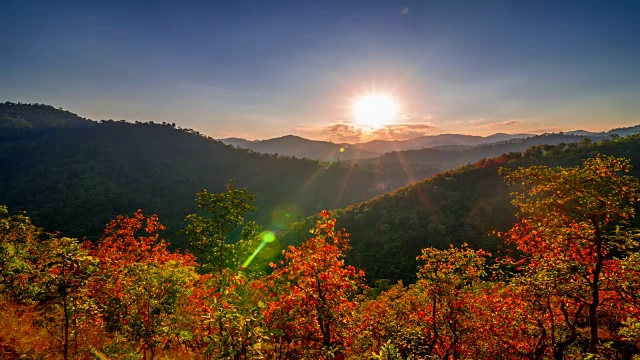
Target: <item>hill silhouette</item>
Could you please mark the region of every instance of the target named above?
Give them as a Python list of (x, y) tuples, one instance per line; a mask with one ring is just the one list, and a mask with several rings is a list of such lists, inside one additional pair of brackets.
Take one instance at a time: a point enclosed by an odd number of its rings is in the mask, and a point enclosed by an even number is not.
[(449, 147), (454, 150), (459, 150), (461, 146), (472, 146), (524, 138), (534, 135), (526, 134), (514, 134), (514, 135), (498, 133), (486, 137), (469, 135), (447, 134), (424, 136), (406, 140), (375, 140), (364, 143), (349, 144), (343, 143), (337, 144), (332, 142), (312, 140), (293, 135), (288, 135), (270, 139), (252, 141), (240, 138), (219, 139), (226, 144), (262, 153), (275, 154), (328, 161), (343, 160), (358, 160), (374, 158), (388, 152), (440, 147), (444, 148)]
[(96, 124), (92, 121), (65, 110), (48, 105), (42, 104), (30, 104), (6, 102), (0, 104), (0, 128), (29, 128), (88, 127)]
[(337, 144), (326, 141), (315, 141), (292, 135), (288, 135), (271, 139), (252, 141), (240, 138), (231, 138), (221, 139), (225, 144), (262, 153), (274, 154), (327, 161), (357, 161), (362, 164), (385, 164), (389, 166), (399, 165), (397, 163), (410, 161), (417, 177), (411, 177), (400, 181), (396, 186), (402, 186), (435, 173), (420, 171), (420, 165), (428, 164), (431, 169), (448, 170), (487, 157), (491, 157), (515, 151), (523, 151), (531, 146), (542, 145), (556, 145), (562, 143), (572, 143), (580, 141), (584, 138), (589, 138), (593, 141), (608, 139), (614, 136), (628, 136), (640, 132), (640, 125), (631, 127), (614, 129), (606, 132), (590, 132), (582, 130), (556, 133), (546, 133), (541, 135), (496, 133), (488, 136), (481, 136), (454, 134), (429, 135), (406, 140), (374, 140), (366, 143), (346, 144)]

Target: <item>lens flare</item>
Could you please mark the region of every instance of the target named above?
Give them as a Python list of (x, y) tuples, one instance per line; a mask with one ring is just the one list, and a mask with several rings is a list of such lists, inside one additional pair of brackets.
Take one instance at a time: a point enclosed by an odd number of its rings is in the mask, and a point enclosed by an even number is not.
[(274, 233), (271, 231), (263, 231), (260, 235), (261, 238), (263, 242), (270, 243), (274, 241), (275, 241), (276, 238)]
[(253, 260), (258, 254), (268, 243), (273, 243), (276, 239), (276, 238), (275, 234), (271, 231), (263, 231), (259, 236), (261, 240), (260, 244), (258, 245), (256, 249), (247, 260), (243, 263), (242, 268), (243, 269), (247, 268)]

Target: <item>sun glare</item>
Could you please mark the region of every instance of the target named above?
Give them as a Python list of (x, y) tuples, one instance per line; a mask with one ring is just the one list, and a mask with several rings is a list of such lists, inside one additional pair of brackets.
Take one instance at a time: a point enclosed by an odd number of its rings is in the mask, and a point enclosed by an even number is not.
[(394, 121), (398, 115), (398, 105), (395, 99), (390, 96), (382, 94), (373, 94), (361, 97), (354, 103), (353, 114), (356, 121), (361, 125), (374, 128), (378, 128)]

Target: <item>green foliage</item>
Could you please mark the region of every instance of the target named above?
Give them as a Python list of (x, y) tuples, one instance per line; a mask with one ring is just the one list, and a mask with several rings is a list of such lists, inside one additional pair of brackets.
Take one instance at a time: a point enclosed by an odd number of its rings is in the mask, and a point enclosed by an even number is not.
[(38, 241), (41, 234), (41, 230), (34, 226), (26, 215), (22, 214), (9, 216), (8, 211), (6, 206), (0, 205), (0, 294), (4, 294), (10, 296), (15, 300), (27, 302), (31, 300), (37, 290), (31, 280), (33, 279), (37, 270), (37, 253)]
[[(238, 188), (247, 187), (256, 193), (256, 204), (262, 211), (247, 217), (272, 230), (281, 230), (290, 223), (326, 208), (341, 207), (381, 193), (385, 188), (376, 188), (392, 172), (367, 166), (352, 166), (347, 163), (328, 164), (315, 161), (261, 154), (234, 148), (192, 130), (178, 128), (171, 124), (135, 123), (106, 120), (88, 127), (10, 128), (0, 130), (0, 188), (2, 199), (11, 209), (28, 211), (31, 217), (47, 231), (60, 231), (63, 236), (98, 238), (106, 223), (120, 214), (131, 213), (141, 208), (161, 216), (170, 229), (174, 246), (187, 247), (185, 239), (175, 236), (184, 225), (185, 216), (196, 211), (192, 195), (206, 188), (212, 193), (223, 192), (229, 179), (235, 179)], [(37, 114), (39, 106), (26, 107)], [(50, 109), (58, 115), (63, 117), (62, 110)]]
[[(383, 345), (380, 350), (378, 354), (372, 355), (371, 359), (378, 360), (404, 360), (400, 353), (398, 349), (389, 341)], [(410, 356), (405, 359), (410, 360), (411, 358)]]
[[(311, 232), (312, 237), (298, 247), (289, 246), (271, 274), (263, 277), (240, 267), (241, 260), (257, 245), (273, 244), (276, 235), (262, 236), (256, 223), (244, 221), (254, 195), (229, 183), (228, 192), (197, 194), (202, 215), (190, 215), (187, 233), (195, 237), (193, 247), (210, 270), (201, 275), (194, 255), (169, 251), (158, 233), (166, 229), (156, 215), (146, 216), (141, 210), (110, 222), (99, 242), (80, 245), (76, 239), (44, 234), (23, 214), (9, 216), (6, 207), (0, 206), (0, 298), (21, 312), (35, 310), (32, 327), (45, 330), (62, 358), (106, 355), (118, 359), (190, 358), (223, 359), (494, 359), (629, 359), (640, 351), (639, 345), (640, 233), (633, 221), (640, 194), (640, 181), (631, 174), (630, 161), (599, 155), (573, 167), (536, 166), (502, 170), (511, 184), (517, 185), (514, 201), (523, 218), (507, 232), (498, 234), (516, 251), (514, 257), (500, 256), (495, 267), (501, 270), (488, 275), (490, 253), (466, 245), (422, 248), (415, 283), (408, 286), (382, 279), (375, 281), (376, 289), (367, 289), (362, 271), (344, 262), (350, 244), (345, 230), (338, 230), (328, 211), (323, 211)], [(432, 180), (436, 184), (460, 183), (460, 175), (474, 172), (470, 167)], [(8, 348), (3, 335), (16, 327), (0, 328), (0, 352)], [(235, 232), (248, 241), (229, 243), (229, 233)], [(23, 355), (40, 354), (44, 350), (34, 350)], [(587, 144), (590, 150), (601, 145)], [(21, 353), (8, 347), (12, 355)]]
[(94, 309), (94, 305), (90, 299), (87, 284), (91, 276), (96, 270), (97, 261), (82, 248), (76, 239), (51, 237), (40, 244), (43, 248), (38, 251), (40, 257), (38, 265), (39, 276), (37, 277), (38, 291), (33, 298), (42, 314), (43, 326), (61, 343), (63, 356), (67, 360), (71, 341), (77, 339), (77, 334), (84, 322), (89, 319)]
[(205, 211), (206, 215), (191, 214), (186, 217), (187, 225), (184, 231), (188, 238), (190, 249), (196, 256), (201, 265), (201, 272), (220, 272), (226, 268), (238, 270), (243, 262), (250, 253), (248, 247), (256, 243), (255, 239), (260, 230), (257, 224), (253, 223), (243, 229), (242, 233), (243, 237), (234, 244), (227, 243), (229, 234), (239, 226), (243, 226), (245, 222), (244, 216), (248, 211), (257, 209), (251, 203), (255, 198), (255, 194), (250, 194), (247, 189), (237, 189), (232, 181), (227, 185), (227, 191), (222, 193), (210, 193), (206, 191), (196, 194), (196, 201), (199, 208)]
[[(348, 229), (352, 236), (352, 249), (346, 261), (366, 270), (371, 284), (377, 279), (403, 280), (406, 284), (415, 282), (418, 263), (415, 259), (426, 246), (445, 250), (450, 244), (457, 246), (466, 243), (476, 249), (480, 248), (496, 254), (503, 242), (495, 236), (488, 236), (495, 231), (503, 232), (509, 229), (517, 219), (517, 208), (511, 204), (510, 190), (498, 171), (500, 167), (512, 168), (545, 165), (551, 168), (557, 166), (573, 167), (582, 163), (583, 159), (594, 157), (598, 154), (628, 158), (632, 164), (640, 163), (640, 135), (586, 144), (563, 144), (555, 146), (541, 146), (529, 149), (523, 153), (508, 154), (494, 159), (489, 159), (435, 176), (361, 203), (331, 212), (338, 219), (338, 226)], [(291, 227), (283, 236), (283, 245), (296, 244), (302, 239), (306, 228), (312, 227), (316, 218), (310, 218)], [(637, 166), (629, 171), (629, 175), (638, 177), (640, 173)], [(636, 218), (630, 223), (636, 227), (640, 221)]]
[[(118, 343), (121, 355), (123, 350), (136, 350), (140, 346), (152, 352), (162, 348), (170, 341), (178, 342), (189, 337), (189, 333), (180, 332), (181, 319), (180, 306), (185, 303), (191, 293), (190, 284), (195, 281), (196, 275), (193, 268), (187, 267), (177, 261), (170, 261), (160, 266), (158, 264), (136, 263), (129, 268), (126, 275), (128, 280), (123, 292), (119, 294), (120, 303), (117, 304), (121, 322), (117, 332), (121, 337)], [(119, 355), (116, 353), (109, 353), (109, 355)]]

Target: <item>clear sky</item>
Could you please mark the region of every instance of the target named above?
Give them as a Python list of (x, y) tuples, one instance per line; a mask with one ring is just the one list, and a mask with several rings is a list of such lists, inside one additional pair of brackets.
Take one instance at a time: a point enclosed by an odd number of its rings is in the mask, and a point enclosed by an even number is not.
[[(66, 108), (88, 118), (172, 122), (217, 137), (239, 136), (253, 139), (295, 134), (311, 138), (352, 141), (376, 138), (405, 138), (425, 134), (452, 133), (478, 134), (558, 131), (579, 129), (598, 130), (640, 124), (640, 1), (538, 0), (531, 1), (453, 0), (308, 0), (106, 1), (55, 1), (5, 0), (0, 2), (0, 101), (45, 103)], [(398, 101), (399, 117), (383, 126), (362, 129), (352, 118), (354, 100), (369, 93), (387, 93)]]

